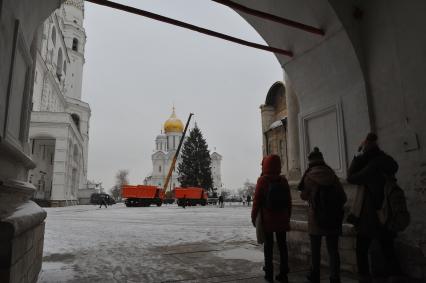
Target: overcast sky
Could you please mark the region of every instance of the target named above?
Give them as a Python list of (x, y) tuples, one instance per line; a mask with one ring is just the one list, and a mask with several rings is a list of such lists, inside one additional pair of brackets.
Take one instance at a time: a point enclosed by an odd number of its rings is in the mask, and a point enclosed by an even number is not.
[[(108, 191), (113, 185), (116, 172), (121, 169), (128, 169), (131, 184), (141, 183), (152, 170), (151, 156), (155, 145), (154, 141), (171, 113), (172, 105), (175, 104), (177, 116), (185, 123), (190, 112), (195, 113), (195, 119), (208, 143), (210, 150), (216, 149), (222, 156), (222, 181), (226, 187), (233, 190), (241, 187), (247, 178), (254, 182), (260, 174), (261, 146), (261, 123), (259, 106), (264, 102), (267, 92), (273, 83), (283, 79), (282, 70), (275, 56), (271, 53), (242, 46), (155, 21), (85, 2), (85, 25), (87, 36), (83, 85), (83, 99), (89, 103), (92, 111), (90, 133), (88, 179), (101, 182)], [(251, 41), (265, 43), (253, 28), (231, 9), (208, 0), (156, 0), (132, 1), (116, 0), (121, 3), (130, 5)]]

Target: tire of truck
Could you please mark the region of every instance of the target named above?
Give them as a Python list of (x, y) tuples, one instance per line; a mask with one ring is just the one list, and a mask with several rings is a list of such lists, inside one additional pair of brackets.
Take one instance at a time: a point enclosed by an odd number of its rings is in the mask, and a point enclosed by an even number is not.
[(206, 206), (207, 202), (208, 201), (203, 200), (205, 201), (201, 201), (201, 206)]
[(162, 203), (160, 202), (156, 204), (158, 208), (159, 207), (162, 206)]

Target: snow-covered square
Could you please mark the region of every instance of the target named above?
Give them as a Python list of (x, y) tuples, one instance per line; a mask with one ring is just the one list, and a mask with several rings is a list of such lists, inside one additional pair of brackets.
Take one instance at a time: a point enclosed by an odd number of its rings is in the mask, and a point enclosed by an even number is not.
[(263, 254), (255, 239), (255, 231), (251, 224), (249, 207), (238, 205), (229, 205), (224, 208), (212, 206), (183, 208), (173, 205), (158, 207), (126, 207), (120, 203), (107, 208), (89, 205), (60, 208), (47, 208), (46, 231), (42, 272), (39, 277), (39, 282), (168, 282), (172, 281), (189, 282), (216, 282), (231, 281), (235, 278), (245, 278), (250, 281), (260, 276), (263, 263)]

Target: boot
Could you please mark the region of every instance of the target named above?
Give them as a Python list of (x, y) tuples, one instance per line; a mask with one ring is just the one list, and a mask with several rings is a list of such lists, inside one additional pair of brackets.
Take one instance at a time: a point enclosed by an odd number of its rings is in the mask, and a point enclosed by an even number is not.
[(273, 275), (273, 270), (271, 269), (267, 269), (264, 265), (263, 269), (265, 273), (264, 277), (266, 281), (270, 282), (274, 282)]
[(273, 273), (267, 272), (265, 272), (265, 274), (264, 279), (268, 282), (274, 282), (273, 275)]
[(308, 273), (306, 277), (309, 282), (314, 283), (320, 283), (320, 275), (312, 272), (312, 271)]
[(275, 278), (278, 282), (284, 283), (288, 283), (288, 278), (286, 274), (283, 274), (282, 273), (278, 274)]

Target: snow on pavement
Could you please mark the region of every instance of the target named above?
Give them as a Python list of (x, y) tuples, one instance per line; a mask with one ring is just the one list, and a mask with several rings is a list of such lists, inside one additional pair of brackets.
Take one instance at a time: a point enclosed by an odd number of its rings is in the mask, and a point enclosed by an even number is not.
[[(220, 268), (215, 268), (213, 263), (217, 257), (232, 261), (245, 260), (250, 264), (257, 265), (262, 261), (262, 254), (255, 244), (255, 231), (250, 222), (250, 208), (239, 206), (229, 206), (222, 209), (210, 206), (181, 208), (174, 205), (158, 207), (134, 207), (128, 208), (121, 204), (104, 208), (88, 205), (62, 208), (47, 208), (43, 269), (38, 282), (160, 282), (170, 280), (182, 280), (193, 277), (202, 267), (208, 273), (213, 270), (220, 272)], [(190, 257), (186, 256), (188, 250), (197, 255), (192, 259), (199, 265), (195, 270)], [(230, 265), (226, 267), (230, 273), (234, 268)], [(202, 254), (209, 252), (209, 256)]]

